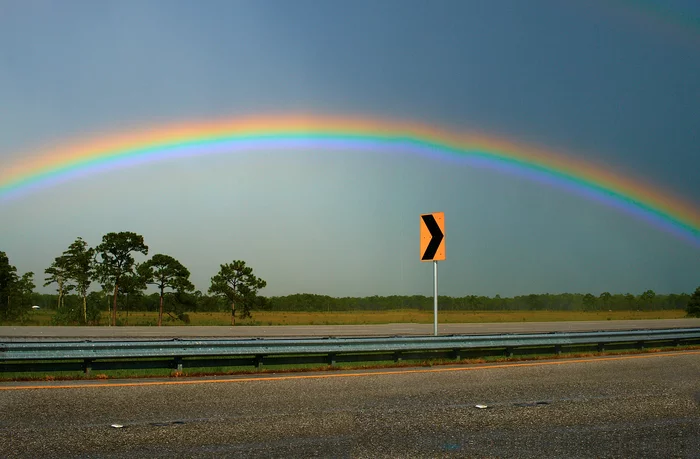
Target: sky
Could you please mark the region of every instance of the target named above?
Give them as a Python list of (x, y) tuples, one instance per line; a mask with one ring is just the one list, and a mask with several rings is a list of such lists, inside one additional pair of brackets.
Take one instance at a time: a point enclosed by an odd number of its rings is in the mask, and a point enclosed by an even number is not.
[[(700, 208), (700, 4), (694, 1), (514, 0), (485, 1), (343, 0), (69, 1), (31, 1), (0, 2), (0, 168), (49, 153), (58, 146), (180, 123), (281, 115), (351, 116), (417, 122), (453, 132), (476, 132), (542, 148), (598, 165), (622, 177), (640, 181)], [(419, 215), (445, 211), (446, 260), (439, 263), (439, 293), (450, 296), (576, 292), (640, 293), (650, 288), (659, 293), (692, 292), (700, 283), (700, 248), (616, 209), (521, 176), (471, 166), (449, 158), (420, 156), (410, 153), (309, 147), (245, 151), (160, 160), (83, 175), (0, 202), (0, 246), (20, 272), (33, 271), (39, 292), (54, 290), (43, 286), (44, 270), (79, 235), (94, 247), (107, 232), (132, 231), (143, 235), (150, 252), (173, 255), (190, 269), (195, 286), (205, 292), (220, 264), (243, 259), (269, 286), (260, 293), (270, 296), (303, 293), (349, 296), (432, 294), (432, 264), (419, 261)]]

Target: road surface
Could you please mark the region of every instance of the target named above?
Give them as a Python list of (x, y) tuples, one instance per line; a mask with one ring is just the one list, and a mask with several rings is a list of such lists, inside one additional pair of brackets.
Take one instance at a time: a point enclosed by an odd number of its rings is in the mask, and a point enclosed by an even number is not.
[(198, 380), (192, 379), (11, 383), (0, 383), (0, 456), (7, 458), (98, 457), (116, 458), (241, 457), (251, 458), (328, 457), (354, 458), (435, 457), (602, 457), (675, 457), (700, 458), (700, 351), (679, 351), (670, 353), (501, 364), (365, 371), (267, 375)]
[[(322, 326), (318, 325), (300, 326), (175, 326), (153, 327), (36, 327), (32, 326), (18, 327), (0, 327), (0, 339), (9, 340), (18, 339), (95, 338), (100, 339), (123, 338), (200, 338), (285, 337), (361, 336), (433, 335), (433, 324), (412, 324), (350, 325)], [(535, 333), (612, 330), (619, 330), (700, 327), (700, 319), (687, 318), (683, 319), (595, 321), (547, 322), (488, 323), (439, 324), (439, 333), (443, 335), (462, 334)]]

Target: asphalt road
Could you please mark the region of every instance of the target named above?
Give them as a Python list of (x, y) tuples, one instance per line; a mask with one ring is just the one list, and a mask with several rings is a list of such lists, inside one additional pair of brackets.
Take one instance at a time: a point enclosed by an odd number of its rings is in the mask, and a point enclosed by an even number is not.
[[(234, 327), (214, 326), (119, 327), (0, 327), (0, 339), (10, 340), (17, 339), (96, 338), (100, 339), (121, 338), (160, 338), (269, 337), (378, 336), (413, 335), (433, 335), (433, 324), (382, 324), (384, 325), (290, 326), (238, 326)], [(543, 332), (554, 332), (646, 329), (700, 327), (700, 319), (685, 318), (683, 319), (649, 320), (588, 321), (552, 322), (485, 323), (439, 324), (438, 332), (443, 335), (460, 334), (538, 333)]]
[(700, 351), (677, 352), (574, 360), (537, 361), (514, 364), (433, 367), (403, 370), (274, 375), (199, 380), (183, 379), (107, 382), (0, 383), (0, 457), (67, 457), (154, 458), (201, 457), (360, 457), (540, 457), (677, 457), (700, 458)]

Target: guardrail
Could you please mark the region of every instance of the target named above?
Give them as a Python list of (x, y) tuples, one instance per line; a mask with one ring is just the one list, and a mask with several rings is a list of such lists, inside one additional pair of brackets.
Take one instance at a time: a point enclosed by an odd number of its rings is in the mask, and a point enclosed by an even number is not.
[(526, 353), (560, 353), (566, 348), (592, 347), (599, 351), (609, 347), (643, 347), (649, 344), (661, 345), (665, 343), (675, 345), (700, 342), (700, 328), (558, 333), (405, 337), (274, 339), (234, 339), (230, 340), (204, 339), (192, 340), (186, 339), (126, 341), (49, 341), (0, 343), (0, 372), (52, 371), (99, 370), (148, 368), (172, 368), (182, 372), (183, 367), (220, 367), (274, 364), (322, 363), (332, 365), (341, 362), (443, 358), (459, 359), (470, 356), (502, 354), (512, 356), (516, 350)]

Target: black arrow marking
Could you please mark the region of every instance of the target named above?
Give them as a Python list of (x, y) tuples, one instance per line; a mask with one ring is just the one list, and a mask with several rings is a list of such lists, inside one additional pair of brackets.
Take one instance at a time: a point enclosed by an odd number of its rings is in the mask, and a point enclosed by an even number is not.
[(432, 237), (430, 242), (427, 247), (422, 257), (422, 260), (431, 260), (434, 258), (437, 251), (444, 237), (444, 235), (432, 214), (428, 215), (422, 215), (421, 217), (426, 226), (430, 232)]

